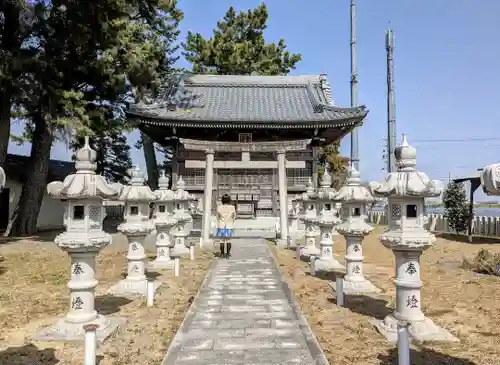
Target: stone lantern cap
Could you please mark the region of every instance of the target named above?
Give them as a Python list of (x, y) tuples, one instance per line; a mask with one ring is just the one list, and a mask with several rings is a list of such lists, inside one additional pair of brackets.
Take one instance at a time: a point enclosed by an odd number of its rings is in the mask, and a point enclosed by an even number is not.
[(168, 217), (160, 219), (155, 220), (154, 223), (155, 227), (158, 228), (166, 228), (175, 226), (175, 225), (180, 221), (172, 216), (168, 216)]
[(165, 175), (165, 170), (161, 169), (163, 170), (160, 170), (160, 175), (158, 181), (158, 189), (153, 192), (156, 198), (157, 203), (158, 202), (172, 202), (174, 199), (174, 191), (173, 191), (168, 188), (169, 184), (169, 177)]
[(334, 215), (329, 215), (327, 216), (326, 216), (305, 217), (304, 221), (305, 220), (315, 225), (319, 226), (332, 227), (332, 228), (337, 225), (340, 220), (339, 219), (339, 218)]
[(118, 197), (121, 191), (121, 184), (109, 184), (104, 177), (96, 174), (96, 152), (89, 146), (89, 137), (85, 137), (85, 143), (83, 147), (76, 152), (76, 160), (75, 165), (77, 172), (66, 177), (63, 182), (59, 181), (50, 182), (47, 186), (47, 190), (48, 194), (56, 198), (68, 200), (96, 198), (105, 199), (112, 199)]
[(320, 186), (317, 190), (313, 197), (314, 200), (319, 201), (333, 201), (338, 191), (332, 187), (332, 178), (328, 168), (325, 168), (322, 178), (320, 182)]
[(185, 190), (185, 183), (181, 176), (180, 175), (176, 185), (176, 189), (174, 192), (174, 198), (173, 200), (177, 202), (186, 202), (197, 201), (196, 197)]
[(127, 203), (128, 202), (147, 203), (156, 200), (156, 197), (151, 190), (149, 186), (145, 185), (145, 177), (143, 173), (137, 165), (131, 172), (131, 181), (130, 185), (125, 185), (119, 199)]
[(380, 183), (373, 183), (373, 195), (380, 197), (418, 197), (423, 198), (432, 197), (436, 197), (440, 195), (442, 190), (437, 181), (430, 180), (425, 173), (416, 171), (416, 149), (412, 147), (408, 144), (406, 136), (403, 133), (403, 140), (401, 145), (395, 148), (394, 153), (398, 170), (397, 172), (389, 173), (384, 181)]
[(354, 167), (350, 167), (344, 185), (341, 186), (338, 192), (334, 198), (334, 200), (341, 202), (348, 203), (359, 203), (361, 204), (374, 202), (375, 198), (372, 193), (371, 187), (361, 183), (360, 173)]
[[(176, 189), (174, 192), (174, 202), (179, 203), (189, 203), (197, 201), (196, 197), (185, 190), (185, 182), (180, 175), (176, 185)], [(186, 209), (189, 210), (189, 207), (184, 207), (184, 209), (174, 211), (174, 216), (178, 223), (179, 224), (183, 224), (192, 221), (192, 218), (188, 211), (184, 210)]]
[(494, 196), (500, 195), (500, 164), (493, 164), (486, 166), (483, 170), (480, 175), (481, 184), (484, 192), (488, 195), (496, 195)]

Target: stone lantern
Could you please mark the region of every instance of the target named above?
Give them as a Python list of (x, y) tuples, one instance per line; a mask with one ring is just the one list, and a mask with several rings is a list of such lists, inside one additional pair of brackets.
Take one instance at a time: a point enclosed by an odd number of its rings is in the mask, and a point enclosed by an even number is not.
[(194, 252), (194, 245), (191, 245), (186, 242), (186, 238), (190, 233), (188, 228), (192, 219), (191, 215), (189, 213), (190, 204), (196, 200), (195, 196), (191, 195), (185, 189), (185, 183), (181, 176), (179, 176), (174, 194), (173, 202), (174, 204), (173, 216), (177, 222), (177, 223), (173, 230), (173, 236), (175, 240), (175, 244), (172, 252), (172, 256), (178, 256)]
[(200, 197), (197, 201), (192, 203), (191, 206), (190, 210), (190, 214), (193, 218), (192, 231), (201, 233), (202, 232), (202, 228), (203, 206), (203, 202), (201, 198)]
[(487, 166), (483, 170), (480, 175), (481, 184), (484, 192), (488, 195), (493, 196), (500, 196), (500, 164), (492, 164)]
[(345, 237), (346, 245), (345, 265), (346, 273), (343, 286), (345, 292), (350, 294), (379, 292), (380, 290), (365, 278), (363, 274), (363, 260), (362, 245), (364, 237), (374, 229), (366, 223), (367, 214), (366, 206), (375, 200), (370, 187), (361, 183), (360, 174), (354, 167), (351, 167), (344, 185), (339, 190), (334, 200), (342, 202), (342, 208), (343, 222), (336, 227), (336, 230)]
[(151, 268), (160, 269), (164, 269), (173, 268), (174, 261), (171, 258), (170, 250), (172, 245), (170, 230), (177, 224), (177, 220), (173, 216), (174, 192), (168, 188), (169, 186), (169, 179), (166, 175), (164, 170), (160, 170), (160, 175), (158, 181), (158, 189), (152, 193), (155, 195), (156, 199), (153, 203), (153, 221), (156, 228), (156, 241), (157, 255), (155, 260), (150, 263)]
[(416, 171), (416, 149), (408, 145), (407, 138), (403, 135), (402, 144), (394, 149), (394, 153), (398, 170), (393, 173), (389, 173), (384, 182), (378, 184), (373, 190), (374, 196), (387, 197), (389, 208), (388, 229), (380, 235), (379, 239), (382, 244), (393, 251), (395, 257), (396, 277), (394, 281), (396, 288), (396, 310), (382, 321), (377, 320), (372, 322), (380, 333), (393, 343), (397, 340), (397, 325), (399, 321), (410, 323), (409, 331), (412, 338), (418, 341), (452, 341), (457, 340), (450, 333), (435, 324), (421, 312), (421, 299), (420, 258), (423, 252), (434, 244), (436, 237), (424, 228), (424, 198), (440, 196), (441, 188), (424, 173)]
[(88, 137), (86, 137), (84, 146), (76, 152), (76, 173), (66, 177), (63, 182), (58, 181), (52, 182), (47, 185), (48, 194), (65, 202), (67, 214), (65, 231), (57, 236), (54, 241), (61, 249), (67, 252), (71, 260), (71, 277), (68, 284), (69, 292), (69, 311), (65, 317), (53, 326), (44, 329), (33, 337), (37, 340), (83, 340), (84, 336), (83, 326), (87, 324), (97, 324), (99, 328), (97, 333), (98, 339), (103, 340), (117, 329), (119, 325), (124, 323), (124, 319), (114, 318), (108, 318), (98, 313), (95, 309), (95, 289), (98, 283), (95, 277), (96, 255), (111, 242), (111, 236), (103, 231), (102, 225), (105, 215), (103, 200), (116, 198), (121, 192), (116, 185), (109, 185), (103, 176), (96, 175), (96, 152), (90, 147)]
[[(126, 221), (118, 226), (118, 231), (127, 236), (128, 242), (128, 251), (127, 256), (128, 266), (126, 278), (122, 280), (108, 290), (110, 294), (124, 296), (147, 296), (147, 280), (145, 268), (146, 254), (143, 244), (146, 236), (152, 232), (155, 228), (152, 220), (149, 219), (150, 213), (150, 208), (149, 204), (157, 198), (145, 183), (145, 178), (138, 166), (131, 171), (131, 178), (130, 185), (125, 186), (121, 194), (119, 199), (125, 202), (124, 220)], [(161, 285), (156, 280), (153, 284), (155, 290)]]
[(328, 170), (326, 168), (320, 183), (320, 187), (317, 191), (314, 198), (320, 213), (315, 218), (308, 218), (309, 221), (320, 228), (320, 245), (319, 256), (314, 264), (315, 269), (319, 271), (331, 271), (345, 267), (337, 261), (333, 256), (333, 236), (332, 232), (334, 228), (340, 221), (334, 210), (336, 190), (331, 187), (332, 181), (331, 176)]
[(316, 194), (314, 190), (312, 181), (310, 178), (307, 186), (307, 190), (302, 194), (297, 195), (294, 199), (297, 202), (302, 204), (303, 215), (302, 215), (301, 219), (304, 223), (305, 227), (305, 247), (300, 251), (301, 255), (307, 257), (313, 255), (318, 255), (320, 252), (316, 246), (316, 242), (317, 230), (315, 225), (312, 220), (316, 219), (317, 213), (317, 206), (314, 200)]
[(289, 231), (287, 247), (295, 247), (295, 243), (298, 235), (299, 229), (299, 221), (301, 210), (301, 203), (294, 198), (291, 201), (291, 206), (288, 213), (288, 227)]

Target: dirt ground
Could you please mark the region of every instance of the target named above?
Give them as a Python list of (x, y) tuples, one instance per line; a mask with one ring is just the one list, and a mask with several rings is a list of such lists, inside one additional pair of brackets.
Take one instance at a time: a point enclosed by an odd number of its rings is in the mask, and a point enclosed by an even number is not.
[[(69, 257), (52, 242), (53, 234), (32, 240), (21, 240), (0, 245), (0, 254), (4, 259), (0, 264), (0, 365), (81, 365), (83, 361), (83, 343), (68, 343), (30, 341), (28, 337), (36, 332), (40, 327), (54, 323), (59, 317), (65, 314), (68, 308), (68, 290), (66, 286), (70, 275)], [(101, 365), (159, 365), (187, 310), (201, 284), (212, 259), (211, 252), (196, 251), (196, 260), (181, 259), (181, 275), (175, 278), (172, 270), (156, 271), (163, 284), (156, 293), (154, 308), (145, 307), (145, 299), (130, 299), (105, 295), (106, 290), (122, 278), (126, 272), (126, 240), (123, 236), (115, 235), (112, 244), (104, 249), (98, 256), (96, 271), (99, 282), (96, 292), (96, 309), (104, 315), (126, 317), (128, 321), (125, 327), (102, 344), (98, 350)]]
[[(451, 364), (456, 365), (495, 365), (500, 363), (500, 277), (479, 275), (463, 266), (464, 259), (471, 260), (480, 249), (485, 248), (500, 254), (500, 244), (485, 240), (481, 243), (471, 244), (438, 238), (436, 245), (425, 252), (422, 257), (422, 307), (425, 314), (460, 339), (460, 343), (452, 344), (427, 343), (422, 346), (412, 348), (412, 364), (417, 365)], [(364, 240), (365, 274), (375, 285), (382, 289), (382, 293), (367, 296), (347, 297), (345, 307), (337, 308), (332, 291), (326, 282), (333, 279), (333, 275), (323, 274), (313, 277), (308, 274), (309, 267), (307, 263), (295, 260), (295, 251), (273, 247), (276, 258), (305, 315), (331, 363), (336, 365), (369, 364), (397, 364), (397, 352), (394, 346), (387, 343), (368, 321), (374, 318), (382, 319), (394, 309), (395, 289), (393, 284), (394, 274), (394, 261), (392, 252), (379, 243), (377, 235), (382, 230), (378, 229)], [(341, 235), (334, 244), (334, 252), (339, 255), (342, 263), (345, 252), (345, 242)]]

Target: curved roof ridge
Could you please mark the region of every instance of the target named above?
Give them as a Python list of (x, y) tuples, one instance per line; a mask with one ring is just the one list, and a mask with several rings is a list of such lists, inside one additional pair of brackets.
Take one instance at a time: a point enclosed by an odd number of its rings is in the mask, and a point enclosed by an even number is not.
[(330, 84), (327, 78), (327, 74), (326, 73), (322, 73), (319, 77), (321, 89), (328, 105), (334, 105), (334, 101), (332, 93), (332, 89)]
[(317, 74), (309, 75), (275, 75), (271, 76), (253, 75), (220, 75), (198, 74), (185, 74), (184, 77), (185, 82), (191, 84), (228, 85), (244, 85), (242, 86), (257, 85), (263, 87), (267, 85), (271, 86), (302, 85), (306, 85), (310, 82), (316, 84), (320, 84), (320, 79), (321, 75)]
[[(310, 101), (313, 108), (314, 112), (319, 113), (323, 112), (327, 110), (334, 112), (356, 112), (363, 111), (367, 108), (363, 105), (352, 107), (339, 107), (332, 104), (334, 103), (325, 103), (314, 91), (312, 83), (307, 84), (307, 93)], [(326, 100), (331, 102), (331, 89), (330, 91), (330, 101), (329, 99), (327, 91), (325, 91), (325, 86), (321, 87), (321, 91)], [(325, 79), (326, 82), (326, 76)]]

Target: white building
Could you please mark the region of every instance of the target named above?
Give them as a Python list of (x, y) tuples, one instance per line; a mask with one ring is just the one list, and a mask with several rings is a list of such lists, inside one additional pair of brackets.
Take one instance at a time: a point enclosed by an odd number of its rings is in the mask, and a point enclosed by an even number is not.
[[(12, 215), (18, 203), (22, 189), (22, 185), (26, 178), (26, 169), (29, 164), (29, 156), (25, 156), (8, 154), (6, 163), (3, 167), (7, 176), (5, 188), (0, 194), (0, 230), (5, 230)], [(40, 230), (58, 229), (63, 228), (64, 205), (61, 201), (51, 198), (45, 191), (36, 227)], [(54, 181), (62, 181), (69, 174), (74, 173), (74, 163), (69, 161), (50, 160), (47, 183)]]

